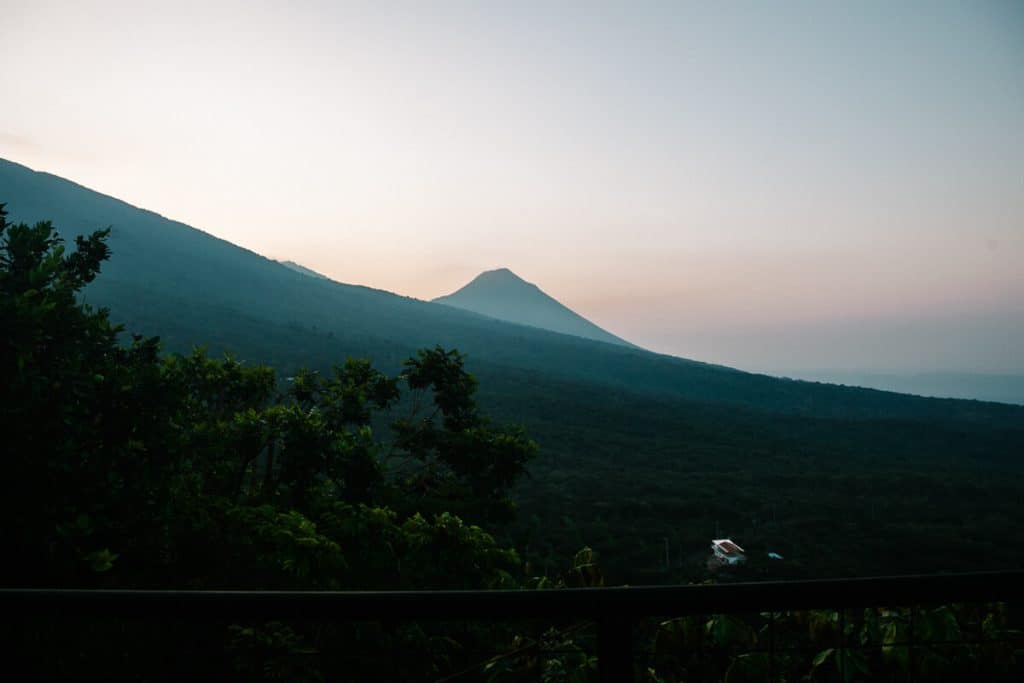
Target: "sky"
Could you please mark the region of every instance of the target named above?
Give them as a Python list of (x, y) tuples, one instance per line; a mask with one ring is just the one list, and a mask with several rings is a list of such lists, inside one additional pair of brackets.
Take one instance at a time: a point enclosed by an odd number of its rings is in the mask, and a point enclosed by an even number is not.
[(0, 157), (59, 175), (194, 226), (273, 258), (294, 260), (336, 279), (427, 299), (451, 292), (483, 270), (506, 266), (606, 329), (653, 350), (755, 370), (781, 373), (826, 368), (898, 372), (938, 371), (1024, 373), (1024, 3), (1016, 2), (486, 2), (102, 2), (94, 0), (0, 0)]

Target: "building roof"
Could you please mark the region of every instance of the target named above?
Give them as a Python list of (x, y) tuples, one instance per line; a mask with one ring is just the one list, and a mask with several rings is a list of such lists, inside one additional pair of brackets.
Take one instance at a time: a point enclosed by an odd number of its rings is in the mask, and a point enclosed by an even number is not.
[(745, 552), (744, 550), (730, 539), (716, 539), (712, 541), (712, 545), (716, 547), (726, 554), (741, 554)]

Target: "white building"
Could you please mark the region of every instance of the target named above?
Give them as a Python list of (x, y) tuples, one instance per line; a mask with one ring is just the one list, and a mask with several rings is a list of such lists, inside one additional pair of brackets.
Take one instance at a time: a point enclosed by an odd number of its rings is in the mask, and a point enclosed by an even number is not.
[(711, 544), (711, 549), (715, 559), (727, 565), (737, 565), (746, 562), (745, 550), (729, 539), (714, 539)]

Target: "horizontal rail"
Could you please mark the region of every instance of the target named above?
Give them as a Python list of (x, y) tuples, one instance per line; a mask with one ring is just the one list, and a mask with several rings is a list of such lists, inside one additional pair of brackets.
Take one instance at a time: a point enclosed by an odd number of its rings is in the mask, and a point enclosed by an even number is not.
[(213, 591), (48, 589), (0, 589), (0, 609), (7, 616), (59, 617), (74, 616), (194, 619), (198, 620), (287, 619), (330, 621), (393, 619), (467, 619), (495, 620), (573, 617), (598, 618), (616, 615), (627, 618), (796, 610), (800, 609), (916, 605), (961, 602), (1020, 602), (1024, 592), (1024, 570), (961, 574), (901, 576), (824, 580), (668, 586), (591, 588), (552, 590), (440, 591)]

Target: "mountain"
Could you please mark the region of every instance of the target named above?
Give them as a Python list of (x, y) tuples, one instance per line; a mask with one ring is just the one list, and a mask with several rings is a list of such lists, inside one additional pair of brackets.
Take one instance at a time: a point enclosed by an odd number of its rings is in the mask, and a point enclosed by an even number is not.
[[(66, 240), (101, 227), (113, 226), (109, 242), (113, 257), (85, 293), (90, 303), (108, 307), (130, 330), (162, 336), (170, 349), (186, 349), (195, 344), (226, 348), (291, 369), (313, 361), (302, 349), (330, 334), (325, 352), (334, 362), (347, 354), (368, 355), (392, 368), (416, 348), (438, 345), (458, 348), (469, 356), (471, 367), (515, 369), (662, 398), (732, 406), (767, 413), (829, 418), (884, 419), (927, 418), (1003, 423), (1024, 415), (1021, 408), (973, 401), (929, 399), (866, 389), (770, 377), (686, 359), (652, 353), (621, 343), (613, 344), (509, 322), (448, 305), (422, 301), (371, 288), (312, 277), (202, 231), (54, 176), (0, 159), (0, 202), (7, 202), (11, 221), (52, 220)], [(499, 272), (482, 279), (504, 281), (506, 287), (545, 296), (511, 274)]]
[(502, 268), (481, 273), (469, 283), (452, 294), (436, 298), (434, 302), (474, 312), (497, 319), (609, 343), (630, 346), (628, 342), (604, 330), (565, 306), (544, 292), (534, 284), (525, 281), (508, 269)]
[(866, 371), (827, 370), (803, 370), (784, 373), (788, 376), (813, 381), (818, 381), (870, 388), (901, 393), (932, 397), (970, 399), (1024, 405), (1024, 374), (996, 374), (941, 372), (911, 373), (898, 374)]
[(559, 572), (583, 544), (598, 550), (608, 580), (631, 582), (701, 580), (701, 567), (668, 576), (663, 570), (666, 538), (683, 558), (701, 554), (717, 531), (740, 542), (752, 554), (767, 546), (785, 556), (792, 577), (1024, 567), (1024, 543), (1015, 521), (1024, 518), (1024, 417), (1023, 407), (973, 401), (922, 398), (881, 391), (775, 378), (508, 322), (451, 306), (309, 276), (202, 231), (54, 176), (0, 159), (0, 203), (7, 203), (11, 221), (51, 220), (65, 239), (111, 225), (111, 258), (83, 296), (90, 305), (106, 307), (128, 331), (159, 336), (168, 352), (206, 345), (212, 354), (230, 350), (248, 362), (263, 362), (288, 375), (301, 366), (326, 372), (348, 355), (370, 357), (378, 367), (393, 373), (418, 348), (440, 345), (461, 350), (480, 383), (479, 402), (495, 419), (522, 424), (543, 449), (518, 493), (521, 520), (506, 533), (540, 566)]
[(278, 263), (296, 272), (315, 278), (329, 280), (329, 278), (315, 271), (293, 261), (288, 260), (278, 261)]

